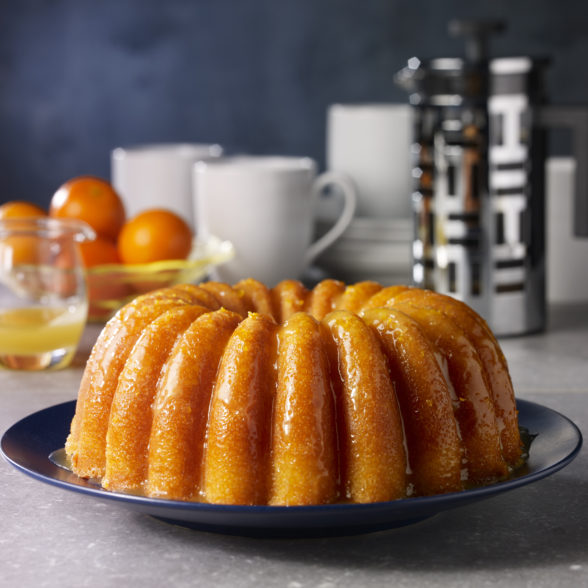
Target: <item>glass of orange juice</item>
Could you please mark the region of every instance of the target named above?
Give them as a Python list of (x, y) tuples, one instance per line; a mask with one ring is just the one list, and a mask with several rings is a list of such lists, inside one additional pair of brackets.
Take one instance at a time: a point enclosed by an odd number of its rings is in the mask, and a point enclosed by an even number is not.
[(86, 224), (75, 220), (40, 217), (36, 218), (11, 218), (0, 220), (0, 365), (9, 368), (27, 370), (58, 369), (67, 366), (73, 357), (86, 322), (88, 301), (84, 271), (77, 243), (95, 238), (93, 230)]

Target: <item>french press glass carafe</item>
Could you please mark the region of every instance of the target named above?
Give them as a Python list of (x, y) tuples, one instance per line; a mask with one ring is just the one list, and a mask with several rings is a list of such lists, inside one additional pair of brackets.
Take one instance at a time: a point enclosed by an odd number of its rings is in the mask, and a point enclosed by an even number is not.
[(546, 128), (566, 125), (573, 129), (576, 170), (575, 232), (579, 236), (588, 237), (588, 108), (547, 105), (544, 76), (548, 60), (528, 57), (487, 58), (487, 37), (505, 28), (502, 22), (454, 22), (450, 23), (450, 33), (466, 37), (466, 58), (438, 58), (425, 62), (413, 57), (396, 76), (397, 82), (408, 91), (414, 110), (414, 181), (413, 206), (416, 220), (413, 247), (413, 280), (416, 285), (451, 295), (466, 302), (484, 316), (497, 335), (513, 335), (542, 330), (546, 323), (546, 273), (545, 196)]

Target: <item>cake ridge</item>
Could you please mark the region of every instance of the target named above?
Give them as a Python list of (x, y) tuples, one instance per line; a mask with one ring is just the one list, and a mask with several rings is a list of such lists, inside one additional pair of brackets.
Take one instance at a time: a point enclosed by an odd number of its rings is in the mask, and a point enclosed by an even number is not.
[[(212, 312), (203, 314), (191, 324), (175, 344), (158, 384), (153, 404), (153, 417), (149, 440), (149, 452), (148, 475), (144, 486), (148, 495), (176, 499), (197, 499), (202, 489), (202, 453), (206, 438), (206, 422), (209, 412), (214, 381), (223, 352), (233, 332), (241, 322), (241, 316), (234, 312), (222, 308)], [(186, 366), (196, 367), (186, 373)]]

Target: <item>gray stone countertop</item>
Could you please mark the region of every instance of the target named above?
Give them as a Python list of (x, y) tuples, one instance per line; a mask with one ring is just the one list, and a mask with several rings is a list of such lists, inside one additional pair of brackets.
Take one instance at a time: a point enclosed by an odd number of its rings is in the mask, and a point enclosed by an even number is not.
[[(447, 586), (569, 587), (588, 586), (588, 456), (585, 447), (574, 462), (563, 470), (539, 482), (466, 506), (448, 511), (411, 526), (358, 536), (310, 539), (256, 539), (201, 532), (169, 524), (111, 503), (103, 502), (39, 482), (0, 460), (0, 587), (165, 586), (260, 586), (292, 588), (370, 587), (385, 586), (420, 588)], [(588, 431), (588, 306), (551, 308), (549, 329), (543, 334), (501, 340), (518, 396), (548, 406), (570, 417), (584, 431)], [(0, 433), (29, 413), (75, 398), (84, 362), (99, 329), (88, 326), (73, 366), (59, 372), (29, 373), (0, 371)]]

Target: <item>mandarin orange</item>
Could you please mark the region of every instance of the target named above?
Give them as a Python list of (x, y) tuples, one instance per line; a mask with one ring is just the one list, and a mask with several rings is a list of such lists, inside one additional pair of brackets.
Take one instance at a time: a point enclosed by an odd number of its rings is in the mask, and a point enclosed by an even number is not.
[(0, 205), (0, 220), (10, 218), (20, 218), (41, 217), (48, 216), (45, 210), (39, 206), (33, 203), (25, 201), (18, 201), (9, 201)]
[(67, 181), (56, 191), (51, 200), (49, 211), (50, 216), (72, 218), (84, 221), (92, 227), (98, 236), (115, 242), (126, 218), (124, 205), (121, 199), (110, 183), (105, 180), (91, 176), (80, 176)]
[(192, 232), (187, 223), (178, 215), (171, 211), (163, 209), (149, 209), (139, 214), (124, 224), (118, 237), (118, 250), (121, 261), (126, 264), (136, 264), (175, 259), (184, 259), (188, 257), (192, 246)]

